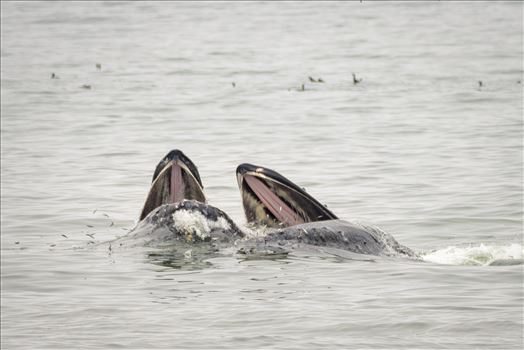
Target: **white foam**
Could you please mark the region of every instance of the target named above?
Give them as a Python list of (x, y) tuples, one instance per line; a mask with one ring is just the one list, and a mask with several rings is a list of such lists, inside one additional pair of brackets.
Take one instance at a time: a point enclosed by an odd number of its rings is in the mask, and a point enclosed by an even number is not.
[(488, 245), (481, 244), (479, 245), (462, 247), (452, 246), (421, 255), (422, 259), (429, 262), (452, 265), (488, 265), (497, 260), (522, 260), (524, 254), (522, 245), (514, 243), (506, 246)]
[(207, 219), (202, 213), (185, 210), (178, 210), (173, 213), (174, 228), (182, 232), (186, 232), (190, 234), (196, 234), (200, 239), (204, 240), (209, 237), (210, 232), (215, 229), (224, 230), (226, 231), (231, 229), (230, 225), (224, 217), (219, 217), (216, 221)]

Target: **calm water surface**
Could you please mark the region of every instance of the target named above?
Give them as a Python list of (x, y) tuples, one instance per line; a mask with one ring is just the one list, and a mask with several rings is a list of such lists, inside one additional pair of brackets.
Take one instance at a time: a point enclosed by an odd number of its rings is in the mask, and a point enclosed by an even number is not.
[[(523, 345), (523, 266), (486, 266), (495, 259), (522, 259), (523, 221), (523, 3), (172, 3), (2, 2), (1, 91), (1, 349), (190, 348), (417, 348), (520, 349)], [(142, 247), (110, 252), (105, 242), (123, 235), (135, 225), (157, 161), (172, 148), (180, 148), (198, 165), (210, 203), (224, 210), (239, 224), (245, 223), (233, 169), (241, 162), (250, 162), (275, 169), (302, 186), (343, 219), (376, 224), (422, 255), (425, 261), (350, 256), (347, 252), (303, 247), (284, 259), (243, 261), (232, 252), (216, 256), (153, 253)], [(323, 84), (309, 82), (308, 76), (325, 80)], [(354, 86), (351, 73), (364, 80)]]

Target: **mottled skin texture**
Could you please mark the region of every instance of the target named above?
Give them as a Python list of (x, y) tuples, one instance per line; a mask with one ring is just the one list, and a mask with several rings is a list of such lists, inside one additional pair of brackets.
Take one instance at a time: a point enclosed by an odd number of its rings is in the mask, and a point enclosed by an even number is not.
[(358, 225), (342, 220), (329, 220), (308, 223), (289, 227), (272, 232), (268, 234), (266, 239), (270, 241), (289, 241), (318, 246), (324, 246), (336, 248), (362, 254), (377, 255), (404, 255), (410, 257), (414, 257), (417, 255), (410, 249), (401, 245), (390, 235), (382, 231), (377, 228)]
[[(193, 200), (185, 200), (177, 203), (163, 205), (155, 209), (134, 228), (127, 237), (132, 240), (142, 242), (141, 244), (147, 246), (159, 246), (180, 243), (199, 243), (212, 242), (223, 243), (232, 242), (245, 236), (244, 234), (232, 220), (222, 211), (216, 207)], [(193, 217), (203, 217), (206, 221), (205, 230), (198, 224), (202, 223), (197, 220), (195, 224), (181, 225), (175, 223), (174, 216), (178, 212), (187, 212)], [(212, 224), (217, 223), (227, 223), (228, 229)]]
[[(141, 241), (143, 246), (158, 246), (171, 245), (179, 243), (189, 244), (207, 243), (216, 244), (218, 243), (231, 246), (235, 244), (240, 247), (250, 247), (254, 252), (267, 250), (268, 246), (275, 247), (280, 246), (281, 249), (299, 244), (337, 248), (360, 254), (394, 256), (416, 257), (415, 253), (408, 248), (399, 244), (392, 236), (376, 228), (357, 225), (341, 220), (331, 220), (308, 223), (270, 231), (264, 237), (247, 238), (240, 228), (230, 219), (228, 215), (216, 207), (196, 201), (186, 201), (164, 205), (151, 212), (145, 219), (141, 221), (128, 237), (136, 242)], [(193, 216), (201, 215), (211, 223), (222, 219), (229, 225), (229, 229), (213, 228), (206, 232), (205, 238), (195, 232), (199, 229), (190, 225), (182, 228), (175, 224), (173, 216), (178, 211), (186, 211)]]

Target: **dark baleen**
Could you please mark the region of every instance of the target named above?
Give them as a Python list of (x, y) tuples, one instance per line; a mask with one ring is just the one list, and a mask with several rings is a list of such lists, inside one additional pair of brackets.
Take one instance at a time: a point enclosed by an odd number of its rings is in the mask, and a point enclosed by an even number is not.
[(271, 227), (285, 227), (309, 222), (338, 219), (335, 215), (324, 206), (298, 186), (275, 171), (265, 168), (245, 163), (238, 166), (236, 172), (238, 184), (241, 194), (245, 214), (248, 222)]
[(197, 169), (193, 162), (180, 150), (171, 150), (158, 164), (153, 175), (152, 184), (143, 208), (140, 215), (140, 220), (144, 219), (150, 212), (161, 205), (179, 202), (185, 199), (190, 200), (196, 200), (203, 203), (207, 202), (203, 190), (203, 186)]
[(390, 235), (375, 227), (354, 224), (343, 220), (338, 220), (334, 214), (294, 183), (273, 170), (249, 164), (240, 164), (236, 171), (238, 183), (242, 198), (245, 213), (248, 223), (278, 228), (265, 236), (263, 241), (295, 242), (318, 246), (325, 246), (338, 248), (361, 254), (403, 256), (413, 257), (417, 255), (410, 249), (401, 245)]

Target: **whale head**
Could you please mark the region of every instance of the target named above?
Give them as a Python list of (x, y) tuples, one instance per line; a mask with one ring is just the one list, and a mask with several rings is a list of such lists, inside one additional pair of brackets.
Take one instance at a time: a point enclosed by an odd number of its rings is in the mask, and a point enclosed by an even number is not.
[(335, 215), (301, 188), (274, 170), (250, 164), (245, 163), (238, 166), (236, 170), (237, 180), (242, 199), (245, 215), (248, 222), (273, 227), (286, 227), (311, 222), (338, 219)]
[(191, 160), (181, 151), (176, 149), (169, 152), (157, 165), (154, 173), (151, 186), (144, 205), (140, 215), (140, 220), (144, 219), (150, 212), (161, 205), (179, 202), (183, 200), (194, 200), (205, 203), (206, 199), (203, 190), (203, 186), (197, 168)]

